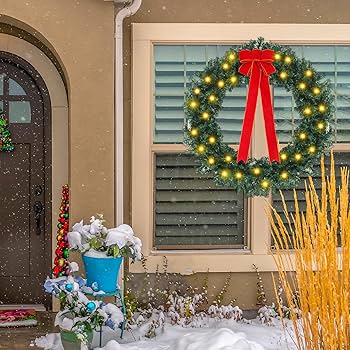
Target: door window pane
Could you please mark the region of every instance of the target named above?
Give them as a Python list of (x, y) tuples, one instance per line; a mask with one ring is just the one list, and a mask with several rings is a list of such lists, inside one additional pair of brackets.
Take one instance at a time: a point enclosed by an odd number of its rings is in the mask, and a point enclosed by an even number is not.
[(9, 95), (26, 95), (25, 91), (24, 90), (15, 80), (11, 79), (9, 79)]
[(4, 91), (4, 80), (5, 74), (0, 74), (0, 95), (3, 95)]
[(26, 101), (9, 101), (9, 119), (10, 123), (30, 123), (31, 121), (31, 111), (30, 102)]

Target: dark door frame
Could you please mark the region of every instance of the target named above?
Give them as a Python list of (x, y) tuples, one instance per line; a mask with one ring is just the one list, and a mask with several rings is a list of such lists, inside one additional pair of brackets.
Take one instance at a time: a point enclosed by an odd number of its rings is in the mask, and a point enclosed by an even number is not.
[[(44, 152), (45, 182), (45, 197), (44, 201), (45, 209), (44, 215), (45, 219), (43, 240), (44, 238), (44, 252), (43, 263), (47, 268), (47, 275), (51, 277), (52, 259), (52, 141), (51, 102), (48, 89), (43, 79), (37, 70), (29, 63), (24, 59), (12, 53), (4, 51), (0, 51), (0, 60), (16, 66), (26, 72), (33, 80), (36, 84), (40, 92), (43, 104), (44, 130)], [(52, 299), (50, 295), (46, 294), (44, 298), (44, 304), (47, 309), (52, 309)], [(43, 288), (41, 284), (38, 288)]]

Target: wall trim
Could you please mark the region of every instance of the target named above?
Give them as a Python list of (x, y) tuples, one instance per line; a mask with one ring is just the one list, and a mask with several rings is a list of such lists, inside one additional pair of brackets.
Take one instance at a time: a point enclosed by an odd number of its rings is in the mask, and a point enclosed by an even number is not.
[(52, 192), (52, 220), (51, 225), (52, 239), (51, 260), (53, 261), (56, 242), (56, 229), (57, 219), (61, 202), (61, 186), (69, 182), (69, 114), (67, 94), (63, 81), (58, 71), (50, 59), (40, 50), (35, 46), (28, 42), (12, 35), (0, 33), (0, 50), (14, 54), (22, 58), (32, 65), (38, 72), (44, 81), (49, 92), (51, 103), (51, 138), (52, 160), (52, 178), (51, 182)]

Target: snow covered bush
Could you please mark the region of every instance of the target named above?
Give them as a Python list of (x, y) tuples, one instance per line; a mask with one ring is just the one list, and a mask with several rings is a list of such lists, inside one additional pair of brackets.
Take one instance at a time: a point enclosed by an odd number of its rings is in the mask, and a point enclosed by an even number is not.
[(140, 239), (134, 235), (132, 228), (129, 225), (123, 224), (115, 228), (108, 229), (104, 225), (103, 215), (99, 214), (96, 216), (98, 217), (92, 216), (90, 220), (90, 224), (84, 225), (83, 220), (77, 223), (72, 227), (72, 231), (68, 233), (68, 239), (69, 245), (72, 250), (77, 250), (86, 254), (89, 250), (91, 255), (95, 252), (101, 252), (108, 256), (119, 257), (117, 256), (129, 257), (133, 260), (141, 260), (141, 250), (142, 244)]
[(226, 305), (222, 304), (231, 280), (231, 274), (228, 274), (222, 288), (218, 290), (216, 295), (211, 295), (212, 302), (208, 302), (208, 284), (209, 272), (206, 274), (201, 287), (187, 283), (182, 275), (167, 272), (168, 262), (164, 256), (163, 265), (163, 271), (157, 266), (155, 275), (148, 272), (146, 258), (143, 256), (141, 262), (145, 272), (143, 276), (142, 286), (136, 283), (131, 289), (129, 283), (133, 284), (135, 277), (134, 275), (127, 275), (126, 278), (127, 285), (126, 290), (125, 300), (127, 308), (127, 323), (126, 328), (132, 331), (137, 329), (140, 334), (146, 338), (153, 338), (163, 333), (164, 325), (168, 323), (186, 328), (199, 328), (206, 327), (210, 322), (224, 320), (228, 320), (246, 322), (243, 318), (242, 311), (239, 307), (234, 305), (235, 300), (234, 298)]
[(56, 314), (55, 326), (59, 326), (61, 330), (74, 332), (79, 340), (84, 343), (88, 343), (90, 333), (97, 328), (103, 325), (107, 326), (113, 330), (117, 329), (124, 320), (123, 314), (116, 305), (96, 300), (89, 300), (86, 295), (82, 292), (85, 286), (86, 281), (79, 276), (74, 276), (74, 272), (78, 271), (78, 265), (72, 261), (71, 266), (70, 275), (53, 279), (47, 278), (44, 284), (44, 288), (46, 292), (51, 294), (60, 300), (60, 311)]

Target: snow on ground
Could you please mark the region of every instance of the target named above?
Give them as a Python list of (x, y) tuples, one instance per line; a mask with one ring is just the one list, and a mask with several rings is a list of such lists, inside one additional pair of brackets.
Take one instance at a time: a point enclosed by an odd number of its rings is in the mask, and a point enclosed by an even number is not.
[[(209, 319), (207, 324), (203, 327), (199, 328), (188, 328), (166, 324), (163, 330), (158, 330), (157, 338), (149, 339), (142, 337), (139, 329), (124, 332), (124, 339), (120, 339), (114, 332), (106, 330), (103, 334), (103, 348), (98, 347), (99, 343), (99, 337), (98, 333), (95, 334), (93, 344), (95, 350), (204, 350), (273, 350), (294, 349), (293, 342), (288, 334), (292, 332), (291, 323), (288, 324), (288, 331), (285, 332), (280, 321), (275, 320), (272, 326), (263, 325), (258, 320), (254, 320), (250, 323), (237, 322), (232, 320), (225, 320), (217, 321), (213, 319)], [(60, 341), (59, 334), (49, 334), (45, 337), (38, 338), (34, 341), (36, 345), (46, 350), (63, 350)]]

